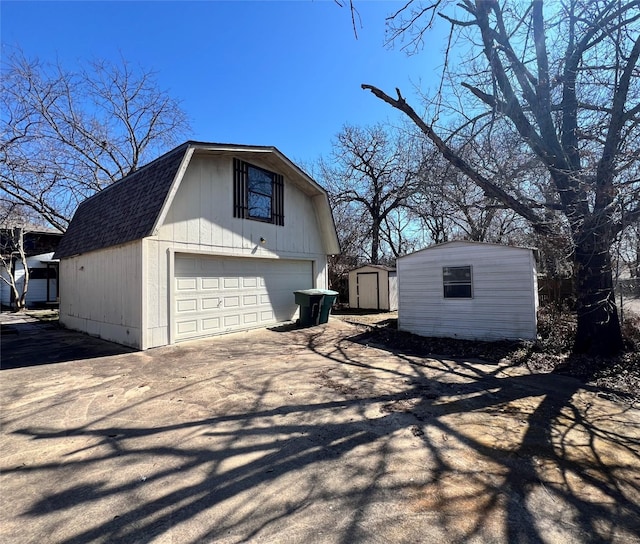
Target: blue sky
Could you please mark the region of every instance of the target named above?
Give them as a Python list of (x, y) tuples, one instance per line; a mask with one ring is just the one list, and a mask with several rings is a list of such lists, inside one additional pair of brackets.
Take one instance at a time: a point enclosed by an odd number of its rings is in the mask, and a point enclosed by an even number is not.
[(307, 164), (331, 151), (331, 140), (345, 123), (365, 125), (387, 120), (398, 122), (400, 115), (359, 86), (369, 82), (391, 93), (397, 86), (418, 105), (414, 89), (418, 84), (426, 91), (435, 85), (440, 69), (445, 36), (431, 33), (425, 51), (410, 58), (398, 48), (385, 48), (385, 17), (405, 2), (385, 1), (355, 1), (362, 20), (355, 39), (349, 11), (330, 0), (199, 2), (150, 1), (146, 2), (40, 2), (3, 0), (0, 4), (1, 28), (3, 49), (19, 46), (27, 57), (60, 62), (71, 69), (82, 59), (123, 57), (129, 61), (157, 71), (160, 85), (180, 100), (191, 121), (194, 140), (276, 146), (292, 159)]

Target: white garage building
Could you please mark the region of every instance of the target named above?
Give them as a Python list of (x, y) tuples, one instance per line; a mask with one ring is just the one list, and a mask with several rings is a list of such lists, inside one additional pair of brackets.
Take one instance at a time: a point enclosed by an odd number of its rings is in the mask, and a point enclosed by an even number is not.
[(293, 290), (327, 287), (327, 255), (340, 252), (326, 191), (274, 147), (249, 146), (187, 142), (81, 203), (55, 255), (60, 259), (60, 322), (67, 327), (141, 349), (145, 349), (191, 339), (270, 325), (297, 317)]
[(399, 290), (398, 328), (421, 336), (446, 337), (476, 340), (527, 339), (532, 340), (536, 339), (538, 302), (536, 260), (533, 249), (493, 244), (462, 241), (454, 241), (433, 246), (397, 259)]

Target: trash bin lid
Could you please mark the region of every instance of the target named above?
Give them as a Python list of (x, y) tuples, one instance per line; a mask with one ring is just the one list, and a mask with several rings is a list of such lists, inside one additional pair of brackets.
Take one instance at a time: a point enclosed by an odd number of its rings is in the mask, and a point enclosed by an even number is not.
[(293, 292), (296, 294), (301, 294), (309, 296), (315, 296), (334, 295), (332, 296), (338, 295), (338, 292), (330, 290), (320, 289), (307, 289), (305, 290), (298, 290)]
[(326, 289), (324, 290), (319, 290), (325, 295), (333, 296), (337, 296), (339, 293), (335, 291)]

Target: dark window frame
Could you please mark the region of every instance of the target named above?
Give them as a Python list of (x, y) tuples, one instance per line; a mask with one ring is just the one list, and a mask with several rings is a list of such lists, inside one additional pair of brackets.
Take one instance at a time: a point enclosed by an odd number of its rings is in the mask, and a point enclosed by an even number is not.
[[(238, 159), (234, 157), (234, 217), (269, 223), (284, 227), (284, 179), (282, 175)], [(269, 213), (264, 215), (252, 214), (249, 204), (255, 196), (269, 198)], [(264, 174), (271, 179), (270, 195), (267, 191), (260, 191), (256, 186), (258, 182), (252, 187), (251, 170)]]
[[(461, 266), (442, 266), (443, 280), (443, 297), (446, 299), (473, 299), (473, 269), (471, 265), (465, 265)], [(464, 277), (459, 277), (460, 271), (464, 271)], [(468, 269), (468, 278), (465, 276)], [(457, 272), (459, 276), (455, 277)]]
[(57, 279), (57, 268), (53, 267), (29, 267), (29, 280), (46, 280)]

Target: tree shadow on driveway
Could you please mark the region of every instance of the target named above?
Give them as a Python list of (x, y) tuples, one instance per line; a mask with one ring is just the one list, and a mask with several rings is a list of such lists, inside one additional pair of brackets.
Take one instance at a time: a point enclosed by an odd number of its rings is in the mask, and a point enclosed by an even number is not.
[(353, 326), (343, 325), (242, 337), (237, 341), (214, 340), (155, 351), (139, 357), (137, 364), (123, 367), (123, 359), (101, 361), (100, 378), (44, 401), (34, 399), (33, 410), (83, 411), (59, 422), (35, 425), (19, 414), (10, 422), (2, 474), (6, 511), (16, 514), (11, 527), (1, 530), (8, 536), (30, 524), (57, 542), (150, 542), (161, 537), (182, 542), (412, 542), (633, 542), (640, 532), (639, 496), (640, 434), (637, 410), (598, 398), (574, 380), (551, 375), (533, 376), (519, 368), (426, 358), (369, 346)]
[[(432, 482), (423, 489), (422, 503), (427, 510), (437, 509), (443, 517), (467, 515), (463, 541), (478, 534), (494, 509), (503, 520), (506, 528), (505, 542), (554, 541), (552, 535), (564, 523), (572, 524), (579, 542), (640, 541), (640, 412), (635, 408), (602, 400), (610, 392), (593, 389), (572, 378), (549, 374), (531, 374), (526, 369), (477, 361), (433, 359), (375, 344), (370, 347), (371, 335), (366, 331), (335, 343), (334, 347), (322, 342), (316, 348), (312, 337), (309, 348), (344, 365), (357, 368), (361, 377), (371, 369), (370, 357), (364, 366), (350, 355), (352, 343), (360, 344), (364, 350), (383, 350), (406, 362), (413, 371), (408, 383), (407, 398), (384, 404), (384, 411), (410, 414), (417, 420), (412, 429), (437, 460)], [(451, 440), (458, 442), (459, 455), (442, 455)], [(471, 462), (460, 461), (470, 453)]]
[(2, 325), (2, 330), (0, 334), (0, 349), (2, 357), (0, 366), (1, 370), (97, 358), (133, 352), (137, 350), (77, 332), (64, 329), (57, 325), (57, 322), (34, 322), (32, 323), (19, 323), (8, 325)]

